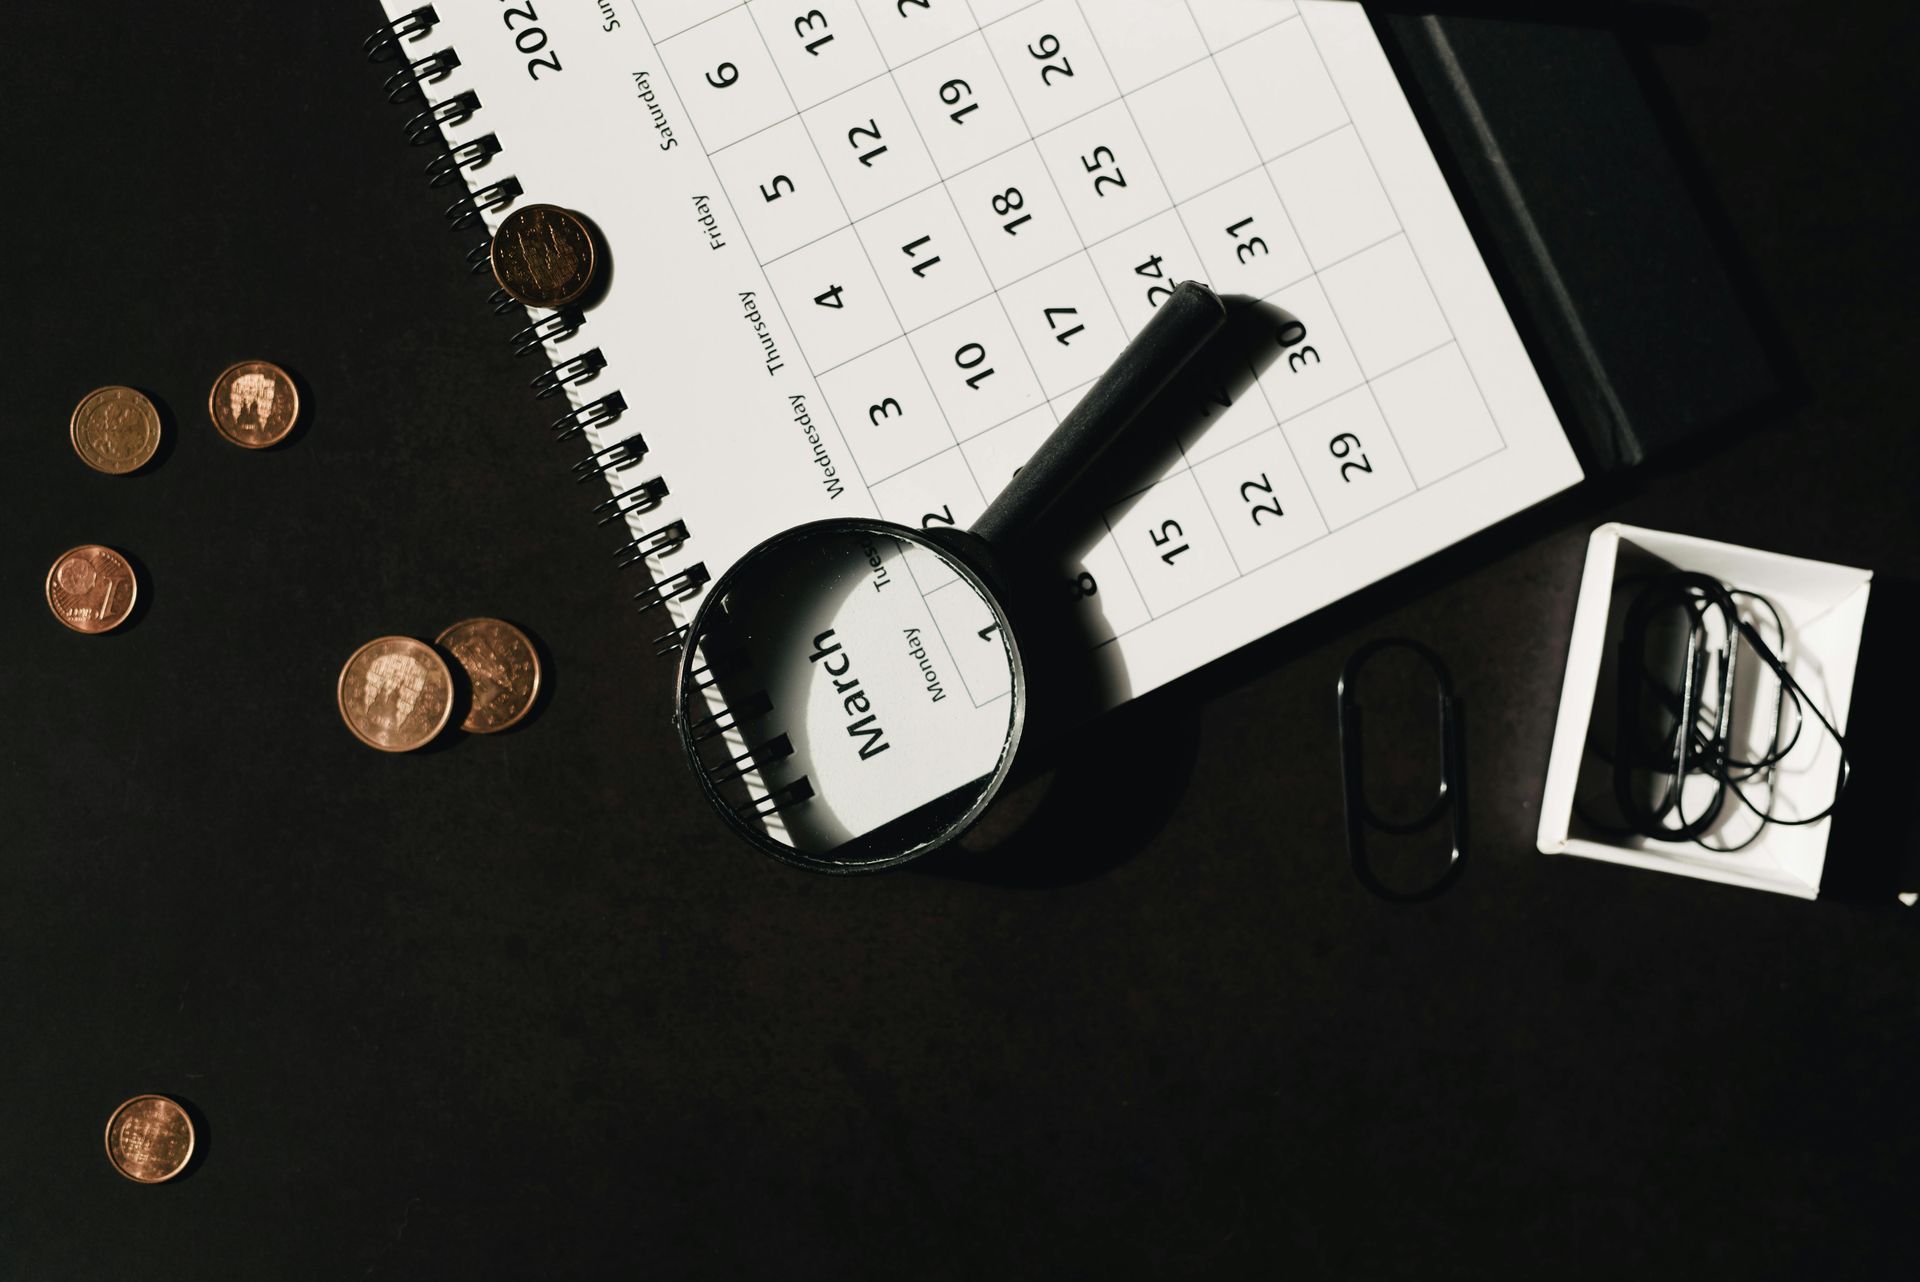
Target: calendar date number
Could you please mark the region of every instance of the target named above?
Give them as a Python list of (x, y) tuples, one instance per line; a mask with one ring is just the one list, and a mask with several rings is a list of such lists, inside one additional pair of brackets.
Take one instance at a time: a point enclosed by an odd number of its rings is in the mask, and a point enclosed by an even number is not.
[(808, 54), (816, 57), (820, 55), (822, 49), (834, 39), (827, 17), (818, 9), (814, 9), (794, 19), (794, 29)]
[(504, 26), (511, 36), (515, 49), (526, 58), (525, 65), (530, 78), (539, 80), (542, 69), (558, 73), (562, 68), (558, 53), (549, 49), (549, 37), (544, 27), (537, 25), (539, 19), (533, 0), (521, 0), (517, 3), (509, 4), (502, 0), (503, 7), (500, 12)]
[(1307, 326), (1296, 318), (1289, 317), (1278, 325), (1275, 332), (1275, 340), (1285, 356), (1287, 367), (1290, 373), (1297, 375), (1310, 367), (1321, 364), (1321, 358), (1317, 349), (1305, 341), (1308, 335)]
[(1040, 62), (1039, 74), (1044, 85), (1050, 85), (1058, 78), (1070, 78), (1074, 74), (1069, 59), (1061, 55), (1061, 43), (1056, 35), (1049, 33), (1043, 35), (1035, 42), (1028, 45), (1027, 50), (1032, 58)]
[(1343, 482), (1351, 483), (1356, 473), (1372, 473), (1373, 469), (1368, 457), (1362, 450), (1362, 443), (1356, 434), (1342, 431), (1329, 441), (1329, 452), (1337, 459), (1343, 460), (1340, 464), (1340, 472)]
[(1109, 191), (1125, 188), (1128, 184), (1123, 172), (1117, 164), (1112, 148), (1102, 145), (1094, 148), (1090, 154), (1081, 156), (1084, 170), (1092, 176), (1093, 187), (1097, 196), (1105, 197)]
[(1263, 516), (1271, 516), (1277, 519), (1285, 515), (1274, 491), (1273, 486), (1266, 473), (1262, 471), (1256, 479), (1243, 481), (1238, 488), (1243, 502), (1247, 504), (1250, 518), (1256, 526), (1261, 524)]

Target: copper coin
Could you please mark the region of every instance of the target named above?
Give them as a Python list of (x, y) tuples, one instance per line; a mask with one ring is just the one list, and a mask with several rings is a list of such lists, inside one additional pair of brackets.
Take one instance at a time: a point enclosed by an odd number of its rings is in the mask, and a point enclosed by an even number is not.
[(532, 307), (557, 308), (577, 301), (590, 287), (598, 257), (597, 245), (584, 222), (576, 214), (554, 205), (536, 204), (515, 209), (503, 219), (492, 239), (490, 255), (493, 274), (500, 287), (517, 301)]
[(337, 705), (349, 730), (364, 743), (381, 751), (406, 752), (425, 746), (440, 734), (450, 719), (453, 690), (452, 673), (436, 651), (424, 643), (409, 637), (387, 636), (368, 642), (353, 654), (341, 671), (337, 686)]
[(130, 1180), (147, 1184), (164, 1182), (179, 1174), (187, 1165), (194, 1151), (195, 1135), (191, 1120), (180, 1104), (162, 1095), (146, 1094), (125, 1101), (113, 1112), (106, 1126), (105, 1141), (107, 1156), (116, 1170)]
[(70, 438), (74, 449), (85, 464), (99, 472), (118, 475), (135, 471), (153, 458), (160, 442), (161, 422), (154, 404), (138, 390), (122, 386), (105, 386), (90, 393), (75, 407), (70, 420)]
[(215, 427), (226, 440), (249, 449), (267, 448), (283, 440), (293, 428), (300, 410), (297, 389), (285, 370), (270, 362), (249, 359), (230, 366), (217, 377), (209, 395), (209, 413)]
[(505, 730), (520, 722), (530, 712), (539, 691), (541, 672), (537, 654), (529, 638), (522, 631), (503, 620), (483, 617), (461, 621), (442, 631), (434, 644), (451, 653), (467, 675), (471, 693), (470, 706), (460, 728), (470, 733), (487, 734)]
[(78, 633), (95, 634), (111, 631), (129, 618), (137, 596), (137, 580), (129, 562), (120, 554), (102, 545), (81, 545), (62, 554), (50, 567), (44, 588), (47, 604), (59, 622)]

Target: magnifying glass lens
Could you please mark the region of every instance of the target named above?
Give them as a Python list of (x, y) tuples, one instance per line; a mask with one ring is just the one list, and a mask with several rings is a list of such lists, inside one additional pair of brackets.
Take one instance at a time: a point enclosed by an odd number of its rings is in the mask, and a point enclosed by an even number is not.
[(1019, 660), (1001, 610), (982, 579), (965, 561), (915, 530), (878, 523), (830, 521), (800, 527), (754, 549), (715, 584), (688, 638), (679, 688), (681, 734), (707, 795), (736, 828), (769, 852), (810, 867), (850, 871), (900, 862), (958, 832), (980, 812), (1009, 765), (1023, 708)]

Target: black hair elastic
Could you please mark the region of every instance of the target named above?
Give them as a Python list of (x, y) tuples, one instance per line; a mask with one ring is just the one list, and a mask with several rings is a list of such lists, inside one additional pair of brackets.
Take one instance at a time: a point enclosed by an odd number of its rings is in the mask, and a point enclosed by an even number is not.
[[(1613, 797), (1628, 831), (1656, 840), (1689, 841), (1715, 853), (1733, 853), (1755, 842), (1768, 825), (1801, 826), (1827, 819), (1837, 807), (1850, 770), (1844, 738), (1806, 692), (1742, 608), (1743, 601), (1766, 613), (1783, 649), (1787, 631), (1777, 606), (1761, 594), (1728, 586), (1704, 574), (1676, 571), (1644, 579), (1629, 605), (1619, 643), (1612, 771)], [(1775, 773), (1798, 744), (1809, 715), (1841, 750), (1833, 799), (1814, 815), (1791, 819), (1774, 816)], [(1741, 640), (1776, 679), (1766, 750), (1750, 761), (1737, 756), (1733, 745)], [(1730, 798), (1761, 820), (1752, 835), (1731, 844), (1716, 844), (1707, 838), (1725, 812)], [(1671, 673), (1654, 670), (1662, 643), (1660, 628), (1675, 621), (1685, 630), (1676, 686), (1669, 684)], [(1691, 815), (1684, 795), (1689, 779), (1711, 778), (1713, 786)], [(1757, 782), (1765, 790), (1764, 805), (1756, 803), (1747, 790)]]

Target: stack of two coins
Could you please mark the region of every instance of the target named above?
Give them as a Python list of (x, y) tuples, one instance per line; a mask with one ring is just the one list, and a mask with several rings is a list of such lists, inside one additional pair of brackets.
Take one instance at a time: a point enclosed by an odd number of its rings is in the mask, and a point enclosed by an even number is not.
[(440, 652), (450, 653), (464, 678), (468, 699), (460, 728), (467, 733), (488, 734), (506, 730), (521, 722), (531, 710), (539, 692), (541, 670), (536, 649), (523, 631), (500, 619), (477, 618), (455, 623), (440, 633), (432, 647), (409, 636), (384, 636), (368, 642), (353, 654), (341, 671), (336, 690), (338, 710), (349, 730), (364, 744), (385, 752), (406, 752), (425, 747), (439, 737), (450, 721), (458, 695), (454, 672)]

